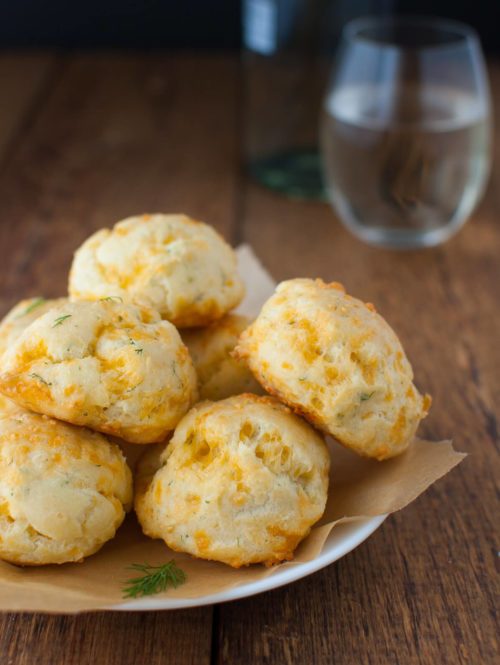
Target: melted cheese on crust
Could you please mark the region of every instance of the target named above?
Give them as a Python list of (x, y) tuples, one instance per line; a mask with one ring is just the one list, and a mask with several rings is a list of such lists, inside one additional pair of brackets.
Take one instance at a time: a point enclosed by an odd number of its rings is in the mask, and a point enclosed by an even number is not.
[(90, 237), (76, 252), (70, 274), (69, 293), (73, 298), (98, 299), (111, 294), (140, 305), (154, 308), (165, 318), (179, 327), (202, 326), (220, 318), (240, 302), (244, 294), (243, 284), (237, 273), (236, 257), (232, 249), (212, 227), (182, 215), (153, 214), (128, 218), (116, 224), (112, 230), (102, 229)]
[(131, 473), (120, 450), (100, 434), (32, 413), (0, 396), (0, 558), (22, 565), (36, 565), (77, 561), (97, 551), (105, 542), (113, 537), (131, 503), (132, 495), (132, 480)]
[(187, 350), (174, 326), (161, 318), (152, 310), (124, 304), (115, 299), (102, 301), (80, 301), (59, 306), (34, 321), (4, 355), (0, 376), (0, 391), (24, 407), (79, 425), (83, 425), (137, 443), (149, 443), (163, 440), (196, 399), (196, 374)]
[(256, 320), (241, 336), (235, 351), (236, 357), (245, 360), (257, 379), (265, 388), (305, 417), (317, 427), (337, 438), (341, 443), (363, 455), (381, 460), (399, 454), (405, 450), (421, 419), (425, 416), (430, 405), (430, 398), (421, 396), (413, 384), (413, 372), (397, 336), (384, 319), (374, 311), (373, 305), (364, 303), (346, 294), (339, 283), (326, 284), (320, 280), (296, 279), (281, 283), (274, 294), (265, 304)]
[(231, 353), (236, 345), (240, 334), (252, 322), (248, 317), (228, 313), (223, 319), (204, 328), (197, 328), (182, 330), (181, 336), (189, 351), (198, 376), (198, 386), (201, 399), (218, 400), (235, 395), (247, 392), (255, 394), (262, 394), (263, 390), (247, 367), (245, 363), (232, 357)]
[(273, 398), (244, 394), (218, 402), (202, 402), (192, 409), (179, 424), (168, 447), (159, 446), (148, 452), (140, 462), (136, 482), (135, 509), (145, 534), (154, 538), (161, 538), (174, 550), (186, 552), (201, 558), (221, 561), (235, 567), (260, 562), (270, 565), (292, 557), (294, 549), (324, 512), (328, 489), (329, 454), (323, 438), (305, 422)]

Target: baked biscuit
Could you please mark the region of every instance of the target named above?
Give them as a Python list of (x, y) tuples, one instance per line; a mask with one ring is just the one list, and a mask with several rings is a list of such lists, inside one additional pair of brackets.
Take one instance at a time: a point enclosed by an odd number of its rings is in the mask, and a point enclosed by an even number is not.
[(114, 436), (108, 435), (109, 440), (114, 444), (118, 446), (123, 454), (130, 469), (134, 473), (139, 459), (144, 455), (144, 445), (129, 442)]
[(297, 545), (309, 533), (311, 526), (323, 515), (328, 491), (329, 454), (323, 438), (304, 421), (275, 399), (244, 394), (218, 402), (200, 402), (180, 422), (168, 446), (159, 446), (148, 452), (140, 462), (136, 482), (135, 509), (145, 534), (154, 538), (162, 538), (171, 549), (190, 553), (196, 557), (224, 562), (234, 567), (260, 562), (269, 565), (291, 558)]
[(196, 374), (187, 350), (174, 326), (166, 321), (162, 321), (155, 311), (109, 299), (101, 301), (80, 301), (59, 306), (33, 322), (3, 356), (0, 377), (0, 391), (21, 405), (34, 411), (114, 435), (134, 443), (150, 443), (164, 440), (196, 399)]
[(16, 564), (35, 565), (79, 561), (97, 551), (107, 541), (113, 537), (132, 501), (132, 475), (121, 452), (102, 435), (30, 412), (0, 396), (0, 558)]
[(69, 293), (73, 298), (96, 299), (111, 295), (116, 295), (140, 305), (152, 307), (178, 327), (202, 326), (220, 318), (240, 302), (244, 294), (243, 284), (237, 274), (236, 256), (232, 249), (212, 227), (182, 215), (153, 214), (128, 218), (116, 224), (112, 230), (103, 229), (95, 233), (76, 251), (70, 274)]
[(280, 284), (255, 321), (242, 335), (235, 351), (236, 357), (245, 359), (253, 373), (266, 390), (294, 408), (316, 426), (335, 437), (344, 445), (363, 455), (381, 460), (397, 455), (404, 451), (430, 404), (430, 398), (421, 396), (413, 384), (413, 372), (397, 336), (384, 319), (376, 313), (373, 307), (345, 294), (342, 286), (336, 283), (326, 284), (322, 280), (294, 279)]
[(232, 357), (231, 354), (242, 331), (251, 324), (251, 318), (234, 314), (227, 314), (223, 319), (204, 328), (185, 329), (181, 331), (181, 336), (189, 351), (198, 376), (198, 384), (200, 399), (219, 400), (230, 396), (247, 392), (261, 395), (264, 391), (247, 367), (245, 363)]
[(37, 297), (23, 300), (10, 310), (0, 323), (0, 356), (10, 346), (31, 323), (52, 308), (67, 302), (67, 298), (62, 298), (47, 300), (41, 297)]

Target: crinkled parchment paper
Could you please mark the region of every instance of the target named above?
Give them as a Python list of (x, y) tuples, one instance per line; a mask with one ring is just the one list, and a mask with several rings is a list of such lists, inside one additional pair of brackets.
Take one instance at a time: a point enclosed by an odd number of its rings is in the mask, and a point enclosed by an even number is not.
[[(134, 574), (125, 569), (133, 563), (161, 564), (173, 558), (186, 574), (186, 583), (161, 595), (173, 598), (196, 599), (273, 575), (280, 568), (311, 560), (318, 556), (330, 532), (337, 524), (394, 512), (405, 507), (428, 487), (458, 464), (465, 455), (454, 451), (450, 442), (430, 442), (415, 438), (407, 452), (396, 458), (381, 463), (364, 459), (343, 448), (333, 440), (329, 441), (332, 457), (331, 488), (324, 516), (298, 548), (294, 561), (272, 568), (256, 565), (237, 570), (222, 564), (195, 559), (187, 555), (171, 552), (162, 541), (153, 541), (143, 536), (133, 514), (129, 515), (114, 539), (82, 563), (22, 568), (0, 561), (0, 610), (15, 610), (71, 613), (88, 610), (109, 609), (126, 602), (122, 597), (123, 583)], [(274, 282), (259, 263), (248, 246), (238, 249), (240, 271), (247, 286), (247, 296), (238, 310), (255, 317), (263, 303), (273, 292)]]

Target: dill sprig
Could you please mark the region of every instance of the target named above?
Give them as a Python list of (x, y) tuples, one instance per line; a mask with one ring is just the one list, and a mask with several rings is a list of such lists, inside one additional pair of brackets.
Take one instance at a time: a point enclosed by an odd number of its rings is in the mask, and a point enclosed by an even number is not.
[(16, 318), (26, 315), (45, 302), (46, 302), (45, 298), (41, 297), (37, 297), (25, 309), (16, 316)]
[(142, 564), (133, 564), (126, 570), (133, 570), (141, 573), (141, 576), (125, 581), (126, 586), (123, 590), (124, 594), (123, 598), (135, 598), (155, 594), (165, 591), (169, 585), (175, 588), (179, 585), (185, 582), (185, 575), (183, 571), (177, 567), (173, 559), (165, 564), (157, 566), (153, 566), (146, 563)]
[(64, 315), (55, 319), (54, 323), (52, 326), (52, 328), (54, 328), (60, 325), (67, 319), (71, 317), (73, 315), (67, 314), (69, 315)]
[[(141, 348), (137, 348), (136, 350), (135, 348), (135, 353), (139, 355), (143, 353), (143, 349)], [(130, 345), (137, 346), (137, 345), (136, 341), (131, 338), (129, 338)]]
[(51, 386), (53, 384), (50, 382), (48, 382), (44, 379), (39, 374), (33, 373), (29, 375), (31, 379), (32, 378), (37, 379), (38, 381), (47, 386)]
[(105, 297), (100, 299), (100, 301), (108, 302), (117, 301), (121, 303), (123, 303), (123, 298), (119, 296), (113, 295), (115, 296), (111, 296)]

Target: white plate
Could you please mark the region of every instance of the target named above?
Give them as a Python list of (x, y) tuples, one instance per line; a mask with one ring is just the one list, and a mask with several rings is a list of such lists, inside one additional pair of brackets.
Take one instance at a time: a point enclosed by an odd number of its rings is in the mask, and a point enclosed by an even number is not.
[(369, 537), (384, 521), (387, 515), (383, 515), (336, 526), (330, 534), (320, 555), (311, 561), (277, 568), (275, 573), (261, 580), (231, 588), (215, 594), (211, 594), (203, 597), (186, 599), (178, 598), (145, 598), (110, 608), (122, 611), (137, 611), (179, 609), (224, 602), (243, 598), (258, 594), (284, 585), (307, 576), (323, 568), (337, 560), (352, 550)]
[[(383, 515), (341, 525), (333, 529), (326, 542), (320, 555), (313, 560), (308, 562), (276, 567), (275, 571), (264, 579), (230, 588), (218, 593), (196, 598), (187, 598), (149, 597), (135, 600), (110, 608), (122, 611), (177, 609), (200, 606), (234, 600), (247, 597), (282, 586), (307, 576), (334, 562), (352, 550), (369, 537), (381, 524), (387, 516)], [(239, 268), (242, 279), (247, 285), (246, 298), (237, 310), (253, 318), (257, 315), (264, 301), (274, 292), (275, 282), (263, 267), (249, 246), (243, 244), (237, 250)]]

